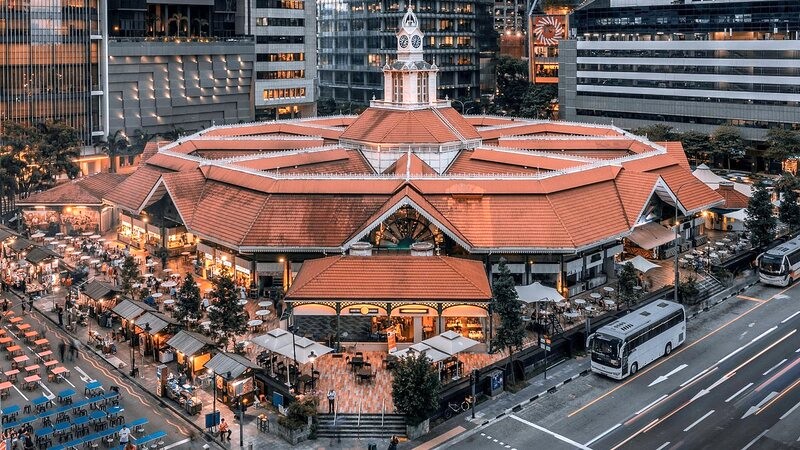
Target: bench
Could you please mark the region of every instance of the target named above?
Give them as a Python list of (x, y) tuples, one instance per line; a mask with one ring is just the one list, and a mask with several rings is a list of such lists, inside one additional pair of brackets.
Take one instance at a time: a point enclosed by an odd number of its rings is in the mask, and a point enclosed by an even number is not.
[(167, 436), (167, 433), (164, 431), (156, 431), (156, 432), (137, 438), (132, 439), (134, 443), (137, 447), (142, 446), (146, 444), (155, 440), (163, 438)]

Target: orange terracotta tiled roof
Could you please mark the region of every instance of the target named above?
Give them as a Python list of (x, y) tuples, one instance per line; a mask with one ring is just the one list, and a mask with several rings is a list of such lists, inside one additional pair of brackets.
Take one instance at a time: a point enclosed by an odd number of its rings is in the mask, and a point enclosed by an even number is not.
[(483, 139), (496, 139), (506, 136), (535, 135), (567, 135), (590, 136), (606, 136), (621, 135), (618, 131), (614, 129), (606, 127), (582, 125), (569, 123), (551, 122), (532, 122), (524, 121), (513, 122), (509, 125), (504, 125), (497, 127), (491, 127), (483, 128), (478, 130), (480, 135)]
[(162, 175), (162, 180), (169, 196), (179, 213), (185, 225), (191, 225), (196, 208), (201, 197), (205, 182), (202, 172), (198, 169), (177, 173), (166, 173)]
[(309, 260), (304, 263), (286, 295), (286, 301), (335, 299), (397, 301), (422, 301), (431, 299), (484, 302), (490, 300), (492, 295), (483, 264), (479, 261), (443, 256), (376, 255), (363, 257), (353, 256), (338, 256)]
[(144, 147), (142, 155), (140, 159), (140, 165), (144, 164), (150, 157), (154, 155), (158, 152), (159, 148), (169, 143), (166, 141), (152, 141), (146, 143)]
[(629, 170), (638, 170), (659, 175), (665, 181), (669, 188), (678, 198), (680, 202), (687, 211), (695, 212), (721, 205), (724, 201), (722, 197), (698, 179), (687, 169), (678, 164), (667, 154), (623, 164)]
[(410, 143), (439, 143), (456, 142), (465, 139), (476, 139), (480, 137), (475, 129), (461, 119), (460, 121), (446, 108), (435, 111), (431, 108), (416, 110), (401, 110), (369, 108), (341, 134), (341, 139), (373, 143), (397, 144)]
[(366, 174), (373, 173), (369, 165), (357, 151), (340, 148), (331, 148), (331, 149), (302, 152), (293, 152), (285, 154), (273, 154), (268, 157), (240, 162), (237, 165), (258, 170), (266, 170), (278, 171), (282, 173), (316, 173), (320, 174), (347, 173), (361, 173)]
[(203, 153), (211, 152), (220, 153), (231, 152), (227, 157), (236, 156), (237, 153), (252, 154), (267, 152), (294, 150), (306, 148), (318, 147), (324, 145), (324, 141), (321, 137), (307, 136), (287, 135), (283, 136), (275, 136), (275, 139), (249, 139), (221, 138), (200, 138), (182, 142), (168, 149), (172, 152), (197, 155)]
[(129, 176), (125, 174), (107, 173), (104, 172), (72, 180), (41, 192), (35, 193), (17, 202), (18, 206), (50, 205), (55, 206), (67, 205), (98, 206), (102, 204), (102, 197), (113, 190)]
[(656, 143), (663, 146), (667, 149), (667, 154), (671, 156), (680, 166), (686, 169), (691, 170), (687, 157), (681, 142), (662, 142)]
[(134, 212), (138, 213), (145, 200), (158, 182), (162, 174), (171, 172), (166, 169), (144, 164), (131, 174), (113, 190), (104, 196), (103, 199), (130, 212)]
[(714, 191), (724, 199), (724, 203), (718, 207), (725, 209), (743, 209), (748, 207), (749, 203), (749, 197), (733, 188), (733, 183), (720, 183), (718, 188)]
[(415, 154), (404, 153), (402, 156), (383, 172), (385, 174), (390, 174), (403, 175), (407, 174), (416, 175), (435, 175), (437, 172)]
[(221, 127), (210, 129), (203, 133), (204, 136), (249, 136), (256, 135), (287, 134), (305, 136), (317, 136), (325, 138), (338, 139), (343, 131), (338, 127), (322, 127), (311, 122), (295, 121), (281, 121), (279, 122), (269, 122), (247, 125)]
[(653, 191), (659, 178), (657, 174), (635, 172), (624, 170), (619, 173), (615, 181), (618, 193), (629, 224), (632, 227), (636, 224), (645, 207), (653, 194)]

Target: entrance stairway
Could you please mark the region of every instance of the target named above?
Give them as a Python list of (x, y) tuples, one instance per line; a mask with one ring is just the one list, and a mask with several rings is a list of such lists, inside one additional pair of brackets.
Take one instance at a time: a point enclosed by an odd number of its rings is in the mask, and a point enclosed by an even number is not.
[(697, 279), (697, 285), (701, 298), (709, 298), (725, 290), (727, 288), (715, 278), (711, 276), (705, 275), (699, 275)]
[(394, 436), (402, 437), (406, 436), (406, 423), (404, 415), (389, 414), (383, 415), (383, 424), (380, 414), (361, 414), (360, 422), (357, 414), (339, 414), (336, 418), (336, 423), (334, 423), (334, 414), (319, 414), (318, 421), (317, 436), (321, 438), (390, 438)]

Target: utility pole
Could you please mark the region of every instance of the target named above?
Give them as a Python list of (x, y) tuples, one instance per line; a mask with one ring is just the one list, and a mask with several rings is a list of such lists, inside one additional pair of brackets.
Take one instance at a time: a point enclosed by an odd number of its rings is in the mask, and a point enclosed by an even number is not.
[(471, 373), (470, 382), (471, 380), (471, 394), (472, 398), (471, 407), (471, 415), (472, 419), (475, 419), (475, 414), (476, 394), (476, 386), (478, 381), (479, 373), (479, 369), (473, 369)]

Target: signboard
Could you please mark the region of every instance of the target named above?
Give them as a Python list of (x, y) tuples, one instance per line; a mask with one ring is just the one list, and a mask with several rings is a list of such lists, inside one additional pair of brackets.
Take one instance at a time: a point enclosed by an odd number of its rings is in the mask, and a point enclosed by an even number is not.
[(205, 428), (209, 429), (210, 428), (214, 427), (220, 423), (220, 413), (221, 412), (217, 411), (213, 413), (209, 413), (205, 414)]
[(491, 388), (494, 392), (494, 390), (503, 390), (503, 372), (498, 370), (491, 373)]
[(387, 336), (388, 350), (391, 354), (391, 352), (395, 352), (397, 349), (397, 345), (395, 331), (391, 330), (387, 330)]
[(540, 46), (557, 46), (559, 40), (563, 39), (565, 35), (565, 29), (563, 16), (554, 16), (548, 15), (546, 16), (540, 16), (535, 18), (534, 27), (535, 45)]

